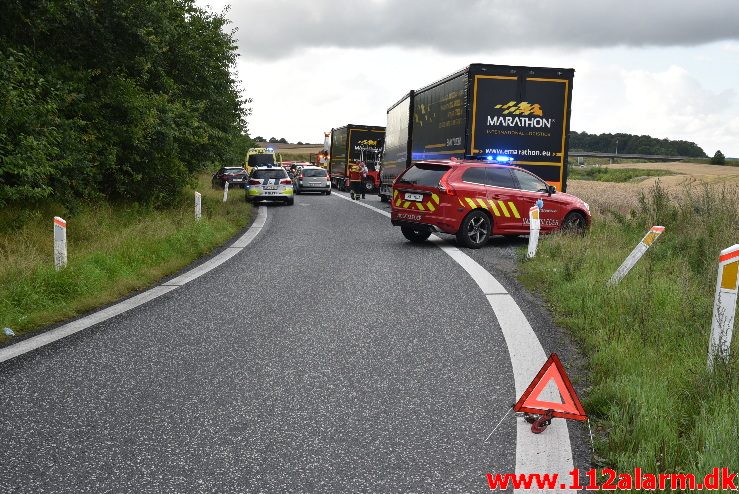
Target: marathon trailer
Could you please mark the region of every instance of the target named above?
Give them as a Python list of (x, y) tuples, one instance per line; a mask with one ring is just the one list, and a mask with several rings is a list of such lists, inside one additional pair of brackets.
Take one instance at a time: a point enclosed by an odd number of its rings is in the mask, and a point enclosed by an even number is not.
[(392, 183), (398, 175), (414, 161), (446, 159), (477, 159), (516, 165), (531, 171), (561, 191), (566, 191), (567, 173), (567, 153), (572, 89), (574, 69), (472, 64), (464, 69), (426, 87), (409, 93), (387, 110), (386, 146), (382, 166), (380, 196), (384, 202), (392, 195)]
[(369, 192), (376, 190), (380, 181), (380, 166), (382, 158), (385, 136), (385, 128), (381, 127), (349, 124), (343, 127), (332, 129), (329, 159), (329, 170), (333, 187), (342, 190), (348, 189), (349, 167), (352, 163), (364, 162), (368, 169), (368, 175), (365, 180), (365, 189)]

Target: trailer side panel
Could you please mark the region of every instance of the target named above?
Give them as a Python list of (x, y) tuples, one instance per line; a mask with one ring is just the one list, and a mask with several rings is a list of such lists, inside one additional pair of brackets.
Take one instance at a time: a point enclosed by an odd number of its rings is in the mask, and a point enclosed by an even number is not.
[(464, 157), (467, 107), (467, 72), (463, 72), (456, 76), (419, 91), (415, 93), (414, 100), (412, 135), (412, 160), (431, 159), (447, 159), (451, 157)]

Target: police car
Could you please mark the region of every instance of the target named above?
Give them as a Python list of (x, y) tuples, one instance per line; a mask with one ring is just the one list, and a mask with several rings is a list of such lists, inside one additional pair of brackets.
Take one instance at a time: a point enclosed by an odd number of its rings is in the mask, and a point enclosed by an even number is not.
[(255, 167), (250, 174), (246, 187), (246, 201), (253, 203), (261, 201), (278, 201), (283, 202), (288, 205), (294, 205), (294, 194), (293, 181), (282, 167), (278, 166), (267, 165)]
[(575, 196), (558, 191), (537, 176), (524, 169), (512, 165), (494, 164), (481, 161), (444, 160), (416, 162), (399, 176), (393, 184), (391, 207), (391, 220), (393, 225), (400, 226), (404, 237), (413, 242), (424, 242), (434, 231), (456, 235), (459, 243), (470, 248), (478, 248), (484, 245), (491, 235), (517, 235), (529, 233), (529, 209), (536, 204), (540, 207), (541, 234), (561, 230), (583, 230), (591, 224), (591, 214), (587, 204)]

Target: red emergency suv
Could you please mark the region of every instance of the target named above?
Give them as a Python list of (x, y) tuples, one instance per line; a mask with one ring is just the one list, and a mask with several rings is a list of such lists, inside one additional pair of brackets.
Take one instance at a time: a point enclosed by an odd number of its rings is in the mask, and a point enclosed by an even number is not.
[(479, 161), (450, 161), (423, 161), (417, 162), (400, 175), (393, 184), (391, 219), (393, 225), (400, 226), (404, 237), (413, 242), (423, 242), (435, 231), (456, 235), (459, 243), (470, 248), (478, 248), (484, 245), (491, 235), (512, 235), (529, 234), (529, 210), (540, 199), (544, 202), (540, 212), (541, 232), (546, 233), (561, 229), (584, 230), (590, 225), (591, 215), (587, 204), (575, 196), (557, 191), (537, 176), (516, 166), (495, 164)]

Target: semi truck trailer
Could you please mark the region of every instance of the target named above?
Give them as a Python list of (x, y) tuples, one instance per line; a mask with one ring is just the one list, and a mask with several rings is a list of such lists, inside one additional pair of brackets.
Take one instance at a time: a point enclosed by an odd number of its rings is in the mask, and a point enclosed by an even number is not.
[(329, 170), (331, 177), (332, 185), (340, 190), (344, 190), (347, 186), (346, 182), (349, 177), (349, 166), (353, 163), (364, 162), (369, 170), (364, 182), (365, 189), (369, 192), (376, 190), (380, 182), (380, 167), (384, 145), (385, 133), (384, 127), (349, 124), (339, 128), (331, 129), (331, 143), (329, 157)]
[(420, 89), (408, 93), (387, 110), (386, 146), (382, 164), (379, 193), (382, 200), (386, 201), (392, 193), (392, 183), (399, 174), (416, 160), (451, 159), (478, 159), (511, 164), (527, 169), (562, 191), (567, 191), (567, 153), (572, 89), (574, 69), (481, 64), (471, 64), (460, 71)]

